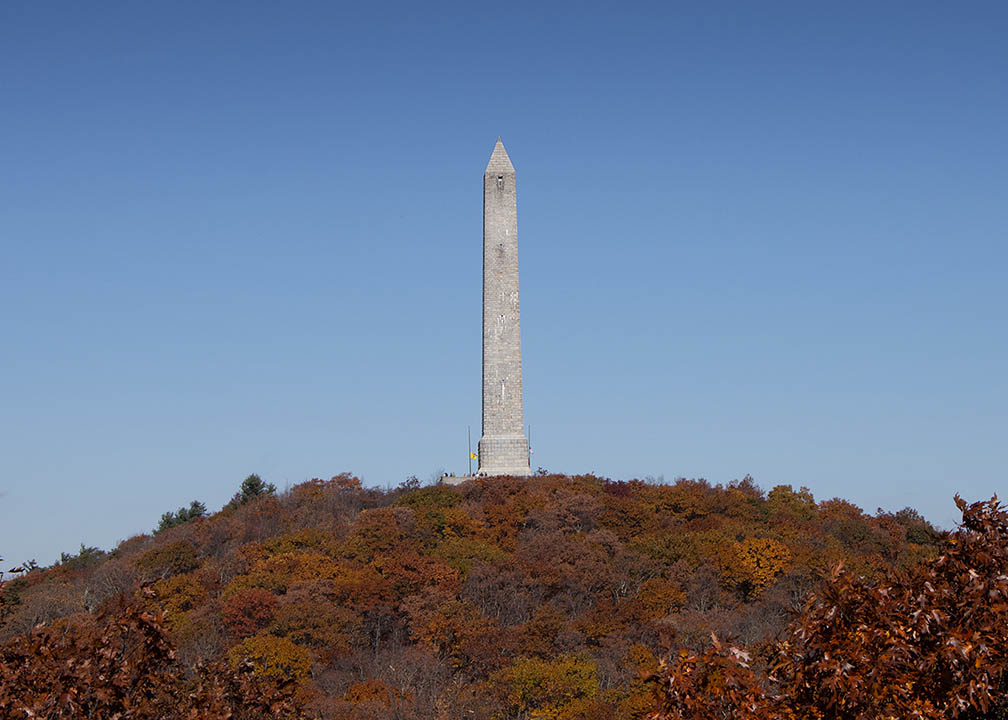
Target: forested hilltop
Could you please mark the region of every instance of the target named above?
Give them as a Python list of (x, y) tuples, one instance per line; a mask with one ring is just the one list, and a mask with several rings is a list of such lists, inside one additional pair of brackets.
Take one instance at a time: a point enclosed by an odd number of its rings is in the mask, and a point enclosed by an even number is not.
[(779, 486), (765, 493), (749, 478), (722, 487), (691, 479), (668, 484), (542, 474), (530, 479), (477, 479), (458, 486), (405, 484), (391, 491), (366, 489), (350, 474), (306, 482), (279, 494), (253, 475), (227, 507), (209, 516), (199, 504), (163, 516), (158, 531), (126, 540), (108, 554), (88, 547), (49, 568), (30, 569), (0, 587), (0, 679), (10, 699), (19, 670), (48, 678), (39, 647), (64, 663), (95, 643), (152, 674), (163, 672), (177, 687), (148, 690), (145, 702), (175, 702), (180, 716), (199, 717), (192, 686), (219, 704), (237, 703), (239, 717), (259, 717), (256, 713), (324, 718), (403, 719), (643, 718), (656, 711), (655, 678), (673, 695), (688, 686), (690, 666), (658, 663), (669, 655), (712, 667), (711, 636), (749, 644), (750, 652), (773, 651), (772, 642), (803, 607), (809, 595), (840, 566), (867, 585), (935, 564), (949, 539), (912, 510), (870, 515), (842, 499), (816, 501), (808, 490)]

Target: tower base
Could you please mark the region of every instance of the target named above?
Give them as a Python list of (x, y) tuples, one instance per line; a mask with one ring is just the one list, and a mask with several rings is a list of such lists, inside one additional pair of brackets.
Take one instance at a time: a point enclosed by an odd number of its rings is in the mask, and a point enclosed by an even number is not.
[(513, 476), (526, 477), (531, 475), (528, 440), (523, 434), (512, 436), (485, 436), (479, 441), (478, 450), (479, 458), (477, 476), (483, 477), (490, 476)]

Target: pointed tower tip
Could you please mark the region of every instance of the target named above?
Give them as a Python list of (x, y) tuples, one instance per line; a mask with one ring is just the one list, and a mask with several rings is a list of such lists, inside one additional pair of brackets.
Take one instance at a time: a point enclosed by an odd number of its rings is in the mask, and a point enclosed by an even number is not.
[(514, 173), (514, 168), (499, 136), (497, 140), (486, 170), (484, 174), (498, 173), (496, 174)]

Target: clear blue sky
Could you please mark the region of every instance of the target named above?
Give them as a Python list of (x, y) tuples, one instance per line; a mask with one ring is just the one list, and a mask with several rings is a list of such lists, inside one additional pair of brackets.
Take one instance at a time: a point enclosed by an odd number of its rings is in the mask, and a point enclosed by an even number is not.
[(724, 483), (751, 473), (762, 486), (807, 485), (820, 500), (842, 495), (869, 511), (913, 506), (946, 528), (956, 520), (953, 492), (978, 500), (1004, 488), (1008, 453), (1008, 288), (1008, 12), (1004, 3), (301, 3), (62, 3), (3, 3), (0, 23), (0, 556), (50, 563), (82, 542), (104, 548), (155, 525), (160, 514), (197, 498), (217, 510), (251, 471), (280, 486), (351, 470), (371, 486), (466, 469), (466, 426), (478, 439), (480, 420), (481, 177), (498, 134), (517, 168), (526, 422), (532, 424), (533, 464), (564, 473), (592, 471), (614, 478), (688, 476)]

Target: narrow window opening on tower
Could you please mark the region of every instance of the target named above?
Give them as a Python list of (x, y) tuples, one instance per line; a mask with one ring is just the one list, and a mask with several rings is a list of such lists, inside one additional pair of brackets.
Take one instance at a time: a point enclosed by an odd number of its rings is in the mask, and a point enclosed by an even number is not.
[(502, 188), (503, 186), (503, 175), (498, 175), (497, 178), (497, 184), (498, 188)]

